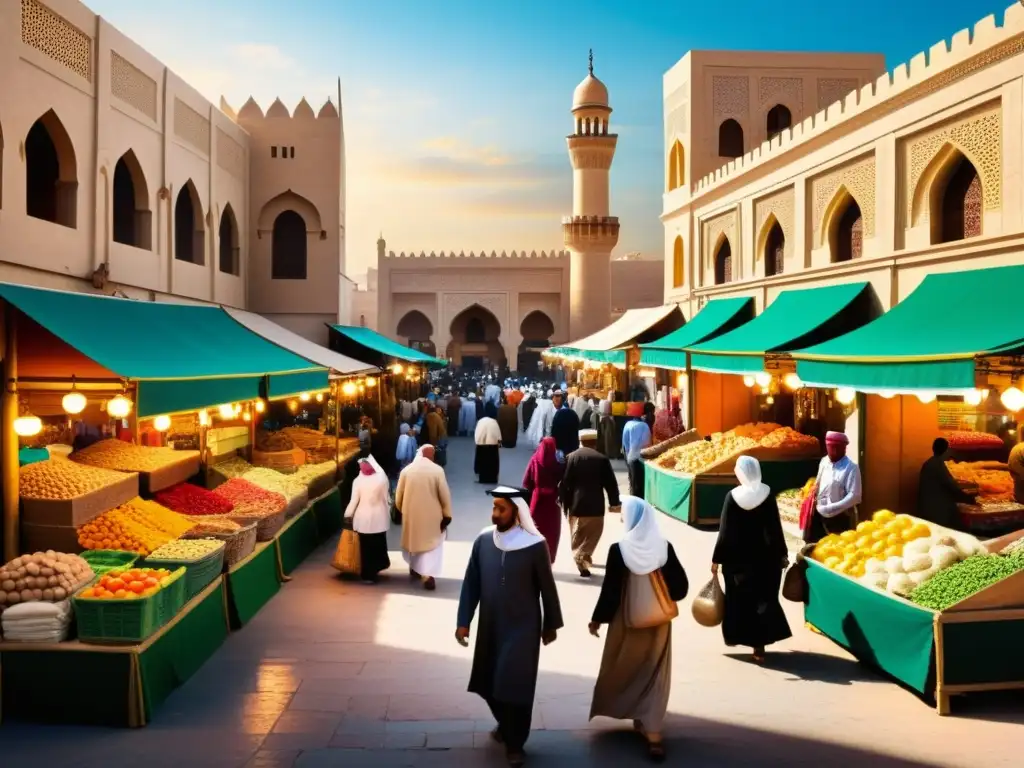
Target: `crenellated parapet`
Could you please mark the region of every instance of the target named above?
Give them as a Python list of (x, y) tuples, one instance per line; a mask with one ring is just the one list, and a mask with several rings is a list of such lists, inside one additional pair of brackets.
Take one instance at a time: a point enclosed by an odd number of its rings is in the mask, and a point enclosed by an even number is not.
[(397, 254), (393, 251), (389, 251), (384, 258), (397, 259), (422, 259), (445, 260), (480, 259), (516, 259), (520, 260), (531, 259), (558, 260), (569, 257), (569, 252), (564, 250), (541, 251), (540, 254), (536, 251), (513, 251), (509, 254), (503, 250), (500, 254), (493, 250), (489, 253), (484, 251), (465, 253), (443, 252), (437, 253), (432, 251), (428, 254), (422, 251), (418, 254), (411, 251), (407, 253), (403, 251)]
[(577, 251), (584, 251), (592, 249), (609, 251), (617, 245), (619, 235), (620, 225), (618, 217), (610, 216), (580, 216), (566, 216), (562, 217), (563, 240), (565, 245)]
[(323, 119), (338, 119), (339, 115), (338, 109), (330, 97), (326, 101), (316, 113), (306, 99), (302, 98), (293, 111), (289, 111), (280, 98), (276, 98), (265, 113), (251, 95), (237, 113), (222, 96), (220, 107), (222, 111), (234, 120), (242, 124), (265, 120), (278, 120), (313, 121)]
[(819, 138), (838, 127), (851, 121), (866, 122), (940, 89), (1024, 50), (1024, 4), (1017, 2), (1005, 9), (1002, 26), (997, 26), (995, 15), (989, 15), (977, 22), (972, 29), (964, 29), (954, 35), (950, 41), (940, 40), (926, 52), (921, 52), (871, 83), (851, 92), (822, 110), (742, 156), (732, 161), (696, 182), (692, 190), (695, 195), (703, 194), (762, 164), (776, 159), (794, 147)]

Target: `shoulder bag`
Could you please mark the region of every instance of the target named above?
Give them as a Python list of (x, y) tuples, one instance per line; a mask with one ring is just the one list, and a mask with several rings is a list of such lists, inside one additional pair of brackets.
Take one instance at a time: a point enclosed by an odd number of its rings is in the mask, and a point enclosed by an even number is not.
[(677, 604), (672, 599), (661, 571), (659, 569), (647, 575), (628, 574), (624, 597), (626, 626), (633, 629), (653, 628), (671, 622), (679, 613)]

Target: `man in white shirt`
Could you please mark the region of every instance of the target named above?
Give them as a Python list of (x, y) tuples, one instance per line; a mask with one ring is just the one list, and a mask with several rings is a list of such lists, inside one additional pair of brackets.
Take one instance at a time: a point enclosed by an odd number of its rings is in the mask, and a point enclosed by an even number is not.
[(809, 543), (816, 542), (828, 534), (844, 532), (855, 527), (857, 507), (862, 497), (862, 485), (859, 467), (846, 454), (849, 439), (843, 432), (828, 431), (825, 439), (827, 455), (820, 462), (814, 491), (815, 497), (815, 507), (809, 526), (804, 532), (804, 540)]

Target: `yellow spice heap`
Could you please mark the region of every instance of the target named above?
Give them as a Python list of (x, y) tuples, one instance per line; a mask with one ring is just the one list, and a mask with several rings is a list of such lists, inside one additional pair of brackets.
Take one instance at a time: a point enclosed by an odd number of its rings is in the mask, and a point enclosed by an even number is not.
[(21, 468), (19, 474), (19, 492), (21, 497), (36, 500), (70, 500), (119, 482), (127, 478), (124, 473), (79, 464), (62, 457), (53, 457), (47, 460), (30, 464)]
[(170, 448), (162, 448), (139, 446), (116, 439), (105, 439), (73, 453), (71, 458), (79, 463), (102, 468), (136, 472), (151, 472), (176, 463), (182, 460), (183, 454)]
[(134, 552), (144, 556), (149, 554), (154, 550), (188, 532), (194, 524), (156, 503), (136, 498), (130, 502), (108, 511), (78, 529), (79, 544), (86, 549), (115, 549)]

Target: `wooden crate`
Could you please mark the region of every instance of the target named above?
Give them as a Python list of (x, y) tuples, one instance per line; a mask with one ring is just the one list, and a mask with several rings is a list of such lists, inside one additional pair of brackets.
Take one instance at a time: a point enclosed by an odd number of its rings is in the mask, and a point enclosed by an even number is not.
[(76, 528), (105, 512), (129, 501), (140, 494), (140, 479), (137, 473), (125, 474), (125, 479), (70, 500), (21, 499), (22, 510), (21, 517), (23, 524), (72, 527)]
[(156, 470), (149, 472), (140, 473), (141, 477), (140, 484), (142, 492), (151, 494), (188, 480), (199, 471), (200, 463), (200, 455), (198, 451), (179, 451), (183, 454), (181, 458)]
[(252, 464), (257, 467), (261, 467), (273, 469), (283, 472), (293, 472), (300, 466), (306, 463), (306, 452), (297, 447), (287, 451), (266, 452), (257, 450), (254, 448), (252, 452)]
[(22, 551), (29, 553), (50, 550), (66, 553), (76, 554), (82, 551), (82, 547), (78, 543), (77, 527), (71, 526), (42, 525), (28, 523), (24, 523), (20, 527)]

